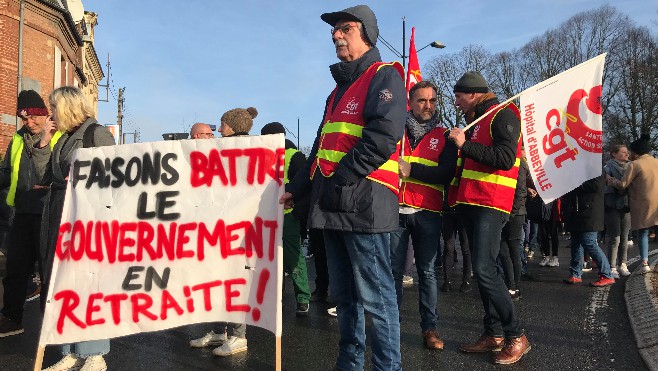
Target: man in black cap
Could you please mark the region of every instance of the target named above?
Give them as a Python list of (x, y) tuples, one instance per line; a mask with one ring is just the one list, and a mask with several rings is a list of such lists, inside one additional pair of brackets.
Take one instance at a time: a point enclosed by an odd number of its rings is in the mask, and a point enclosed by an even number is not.
[[(62, 133), (56, 131), (56, 125), (48, 116), (48, 111), (40, 95), (34, 89), (20, 92), (18, 97), (17, 114), (21, 119), (23, 125), (14, 135), (9, 145), (3, 162), (0, 166), (0, 187), (10, 187), (6, 200), (7, 204), (15, 207), (15, 214), (8, 241), (7, 265), (7, 275), (3, 278), (4, 289), (3, 300), (4, 306), (0, 315), (0, 337), (15, 335), (23, 332), (22, 321), (28, 279), (34, 271), (35, 262), (38, 262), (41, 277), (43, 277), (41, 263), (41, 259), (39, 255), (41, 219), (46, 193), (45, 189), (33, 189), (43, 178), (52, 148)], [(40, 148), (40, 142), (51, 143)]]
[(461, 344), (460, 349), (465, 352), (483, 352), (496, 351), (495, 362), (499, 364), (514, 364), (531, 348), (524, 334), (502, 275), (497, 268), (496, 260), (499, 254), (502, 228), (508, 220), (512, 209), (519, 169), (521, 149), (520, 116), (518, 108), (512, 103), (499, 107), (497, 98), (489, 89), (486, 80), (477, 72), (466, 72), (457, 82), (454, 88), (455, 104), (463, 113), (468, 124), (483, 116), (477, 124), (466, 132), (459, 128), (453, 128), (449, 135), (459, 149), (463, 160), (461, 173), (458, 177), (457, 204), (461, 211), (472, 252), (472, 265), (485, 311), (484, 322), (485, 331), (475, 343)]
[(290, 207), (310, 191), (309, 227), (323, 229), (326, 249), (332, 298), (337, 305), (340, 340), (336, 368), (343, 370), (360, 370), (364, 368), (366, 343), (365, 334), (365, 312), (369, 314), (372, 321), (372, 368), (384, 370), (401, 370), (399, 315), (390, 261), (390, 233), (398, 228), (398, 153), (396, 145), (403, 136), (406, 104), (402, 66), (397, 63), (383, 63), (375, 46), (378, 34), (377, 19), (370, 8), (361, 4), (338, 12), (322, 14), (321, 18), (331, 26), (332, 39), (339, 62), (329, 67), (337, 86), (328, 98), (322, 123), (305, 168), (292, 180), (280, 202)]
[[(308, 281), (308, 277), (306, 261), (301, 249), (301, 230), (300, 219), (305, 218), (308, 211), (308, 207), (303, 207), (300, 203), (297, 208), (284, 210), (283, 241), (283, 266), (284, 270), (292, 280), (297, 304), (296, 309), (296, 315), (305, 317), (308, 313), (311, 294)], [(298, 171), (303, 168), (306, 159), (303, 153), (299, 151), (291, 140), (285, 139), (284, 184), (288, 184), (290, 179), (294, 178)], [(280, 122), (272, 122), (265, 125), (261, 130), (261, 135), (275, 134), (279, 133), (285, 135), (285, 128)]]

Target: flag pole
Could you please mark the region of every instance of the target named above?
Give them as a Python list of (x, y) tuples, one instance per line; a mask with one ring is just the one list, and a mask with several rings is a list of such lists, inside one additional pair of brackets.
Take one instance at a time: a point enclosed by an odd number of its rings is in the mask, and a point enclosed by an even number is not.
[(44, 354), (45, 350), (45, 346), (41, 345), (37, 347), (37, 351), (36, 356), (34, 367), (34, 371), (40, 371), (42, 368)]
[(498, 104), (494, 109), (491, 109), (487, 111), (481, 116), (468, 125), (461, 130), (466, 131), (493, 112), (495, 112), (499, 107), (503, 107), (513, 100), (519, 97), (530, 89), (527, 89), (519, 93), (503, 102)]
[[(486, 112), (480, 117), (462, 129), (465, 131), (469, 129), (478, 122), (487, 116), (491, 113), (495, 111), (500, 107), (502, 107), (506, 105), (513, 100), (519, 97), (525, 93), (532, 89), (536, 86), (540, 84), (544, 84), (548, 85), (553, 83), (557, 79), (566, 74), (582, 67), (592, 62), (597, 60), (602, 57), (604, 58), (608, 53), (602, 53), (602, 54), (560, 73), (544, 81), (529, 88), (524, 90), (503, 102), (499, 104), (493, 109)], [(536, 89), (538, 90), (542, 88)]]

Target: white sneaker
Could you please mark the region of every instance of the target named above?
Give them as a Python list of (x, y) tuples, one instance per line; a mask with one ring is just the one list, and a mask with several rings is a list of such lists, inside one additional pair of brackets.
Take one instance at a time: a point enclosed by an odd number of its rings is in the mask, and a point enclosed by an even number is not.
[(81, 358), (78, 358), (72, 354), (68, 354), (61, 359), (55, 364), (41, 371), (77, 371), (81, 369), (85, 363), (85, 359)]
[(618, 270), (622, 277), (623, 276), (628, 276), (632, 273), (628, 270), (626, 263), (622, 263), (619, 267), (619, 269)]
[(645, 274), (651, 271), (651, 270), (647, 262), (644, 262), (641, 268), (639, 273), (641, 274)]
[(613, 278), (618, 279), (620, 278), (620, 276), (618, 272), (617, 268), (611, 268), (611, 273), (613, 277)]
[(634, 244), (635, 243), (631, 240), (628, 240), (627, 245), (629, 246), (633, 246)]
[(557, 256), (555, 256), (551, 258), (547, 265), (550, 267), (559, 267), (559, 261)]
[(336, 307), (332, 307), (332, 308), (327, 309), (327, 312), (330, 316), (337, 317), (337, 309)]
[(246, 351), (247, 349), (247, 338), (241, 338), (232, 336), (219, 347), (214, 349), (212, 353), (217, 356), (227, 356)]
[(592, 271), (592, 269), (588, 262), (584, 262), (583, 265), (582, 272), (588, 272)]
[(403, 282), (403, 287), (408, 287), (413, 286), (413, 281), (414, 283), (413, 277), (407, 275), (403, 275), (402, 284)]
[(106, 371), (107, 367), (106, 363), (102, 355), (98, 355), (94, 356), (91, 356), (86, 359), (84, 365), (79, 371)]
[(551, 256), (545, 256), (539, 264), (539, 266), (543, 266), (542, 267), (546, 266), (549, 262), (551, 258), (549, 257)]
[(189, 345), (190, 343), (190, 347), (201, 348), (209, 346), (214, 346), (221, 345), (226, 339), (226, 333), (219, 334), (215, 334), (212, 330), (202, 337), (197, 339), (190, 340)]

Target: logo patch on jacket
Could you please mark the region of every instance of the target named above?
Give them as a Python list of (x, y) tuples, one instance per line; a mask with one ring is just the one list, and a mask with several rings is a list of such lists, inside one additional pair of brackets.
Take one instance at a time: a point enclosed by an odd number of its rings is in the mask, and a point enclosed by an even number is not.
[(345, 114), (352, 115), (357, 114), (357, 110), (359, 103), (357, 102), (355, 97), (351, 97), (346, 106), (346, 108), (340, 113)]
[(436, 138), (430, 138), (429, 148), (436, 151), (438, 150), (438, 146), (439, 140)]
[(388, 89), (384, 89), (379, 92), (379, 99), (384, 102), (388, 102), (392, 100), (393, 99), (393, 95), (392, 92)]

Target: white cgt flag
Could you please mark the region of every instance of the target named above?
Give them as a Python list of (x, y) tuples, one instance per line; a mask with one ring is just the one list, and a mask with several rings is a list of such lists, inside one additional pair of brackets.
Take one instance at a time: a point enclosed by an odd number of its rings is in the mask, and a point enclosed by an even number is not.
[(520, 98), (522, 129), (527, 160), (537, 190), (545, 202), (553, 201), (586, 181), (602, 174), (602, 109), (601, 104), (603, 71), (606, 52), (538, 84), (524, 91)]

